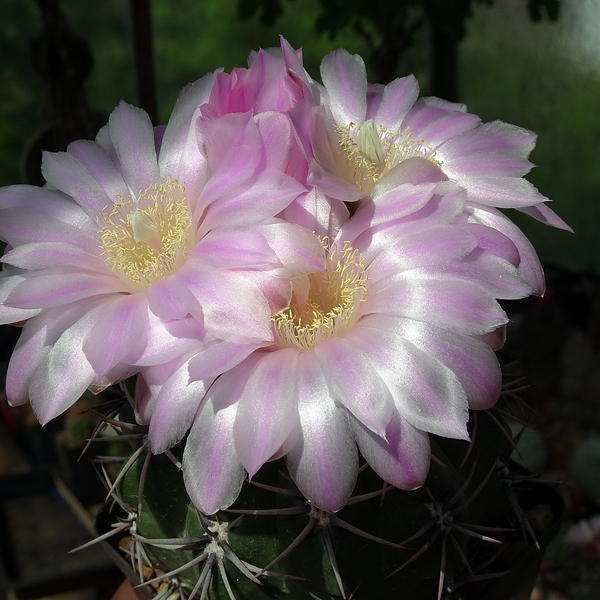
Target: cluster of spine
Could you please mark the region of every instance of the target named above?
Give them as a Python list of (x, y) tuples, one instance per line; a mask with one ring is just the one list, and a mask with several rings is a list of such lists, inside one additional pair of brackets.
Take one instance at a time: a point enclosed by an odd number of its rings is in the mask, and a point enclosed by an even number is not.
[[(515, 467), (509, 458), (516, 444), (499, 410), (473, 413), (470, 423), (471, 442), (432, 437), (433, 461), (425, 486), (413, 491), (402, 491), (386, 484), (364, 463), (353, 496), (342, 510), (329, 514), (311, 505), (294, 486), (282, 460), (267, 463), (252, 481), (246, 482), (238, 500), (229, 510), (204, 516), (190, 502), (183, 483), (177, 447), (163, 455), (153, 456), (148, 449), (146, 429), (135, 424), (128, 402), (117, 400), (104, 406), (93, 440), (109, 440), (119, 456), (99, 457), (97, 465), (109, 488), (107, 508), (110, 525), (96, 540), (109, 540), (127, 558), (146, 597), (162, 600), (197, 599), (226, 600), (388, 600), (392, 598), (419, 598), (427, 600), (483, 598), (482, 591), (491, 586), (499, 593), (507, 593), (514, 581), (522, 580), (525, 554), (535, 563), (541, 556), (540, 541), (553, 527), (535, 532), (530, 513), (539, 509), (535, 486), (543, 485)], [(117, 432), (116, 436), (105, 437), (107, 428)]]

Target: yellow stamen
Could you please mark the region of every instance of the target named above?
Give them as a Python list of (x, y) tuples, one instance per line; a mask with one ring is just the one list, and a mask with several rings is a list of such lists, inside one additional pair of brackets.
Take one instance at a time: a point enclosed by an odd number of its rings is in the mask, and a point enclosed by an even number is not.
[(341, 247), (335, 246), (329, 249), (324, 245), (328, 253), (327, 262), (325, 270), (297, 278), (292, 282), (293, 290), (290, 306), (273, 317), (275, 341), (281, 346), (307, 350), (313, 348), (322, 341), (336, 336), (352, 325), (360, 303), (365, 300), (367, 275), (361, 255), (346, 242)]
[(181, 267), (193, 243), (192, 218), (185, 196), (185, 188), (172, 179), (167, 179), (161, 184), (154, 184), (135, 198), (127, 197), (105, 209), (99, 217), (101, 248), (104, 259), (117, 274), (137, 291), (145, 289), (157, 281), (171, 274)]
[(344, 178), (367, 194), (371, 193), (375, 185), (385, 173), (404, 160), (413, 157), (425, 158), (439, 165), (441, 164), (435, 157), (435, 150), (422, 139), (416, 140), (408, 129), (393, 131), (382, 125), (377, 125), (371, 120), (367, 120), (361, 125), (351, 123), (346, 126), (334, 126), (338, 136), (338, 152), (336, 160)]

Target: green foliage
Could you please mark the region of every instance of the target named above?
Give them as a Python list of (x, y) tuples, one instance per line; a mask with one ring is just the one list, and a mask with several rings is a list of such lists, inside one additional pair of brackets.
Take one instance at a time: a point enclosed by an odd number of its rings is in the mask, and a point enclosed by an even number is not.
[[(431, 26), (441, 29), (453, 35), (458, 39), (462, 39), (466, 32), (466, 22), (471, 16), (474, 3), (492, 5), (495, 0), (398, 0), (394, 2), (374, 2), (370, 0), (319, 0), (320, 12), (316, 21), (317, 32), (327, 32), (331, 39), (347, 27), (369, 22), (381, 37), (385, 37), (386, 33), (398, 27), (407, 27), (417, 14), (423, 14)], [(262, 22), (269, 26), (273, 25), (283, 13), (283, 0), (239, 0), (239, 16), (244, 19), (257, 15)], [(528, 11), (531, 18), (536, 21), (543, 19), (545, 13), (550, 20), (557, 20), (559, 15), (560, 0), (528, 0)]]
[(408, 0), (391, 3), (385, 2), (367, 2), (363, 0), (319, 0), (321, 11), (316, 22), (317, 30), (327, 32), (333, 39), (340, 31), (349, 26), (353, 26), (358, 23), (370, 23), (379, 34), (403, 24), (409, 16), (416, 0)]
[(43, 122), (37, 102), (36, 88), (40, 84), (31, 68), (31, 57), (28, 37), (23, 35), (24, 26), (37, 27), (40, 19), (32, 3), (15, 0), (3, 0), (4, 18), (0, 20), (0, 54), (3, 58), (0, 62), (0, 185), (11, 183), (19, 180), (19, 156), (23, 149), (27, 140)]
[(261, 0), (259, 3), (254, 0), (239, 0), (239, 17), (242, 19), (247, 19), (252, 17), (257, 13), (261, 22), (268, 26), (273, 26), (280, 16), (281, 17), (284, 11), (280, 0)]
[(557, 21), (559, 17), (560, 7), (560, 0), (528, 0), (528, 10), (530, 17), (533, 21), (541, 21), (544, 17), (544, 13), (546, 13), (548, 18), (553, 21)]
[[(479, 4), (492, 5), (495, 0), (398, 0), (394, 2), (374, 2), (370, 0), (318, 0), (319, 10), (315, 22), (316, 33), (326, 33), (333, 41), (343, 32), (351, 31), (363, 39), (369, 50), (366, 59), (375, 80), (380, 83), (387, 83), (398, 76), (402, 57), (421, 36), (431, 31), (440, 33), (457, 42), (464, 38), (474, 7)], [(243, 19), (257, 15), (264, 24), (273, 25), (284, 11), (286, 2), (282, 0), (238, 0), (239, 14)], [(545, 11), (550, 19), (557, 20), (560, 0), (528, 0), (529, 17), (540, 21)], [(454, 94), (453, 90), (447, 90), (450, 95)]]

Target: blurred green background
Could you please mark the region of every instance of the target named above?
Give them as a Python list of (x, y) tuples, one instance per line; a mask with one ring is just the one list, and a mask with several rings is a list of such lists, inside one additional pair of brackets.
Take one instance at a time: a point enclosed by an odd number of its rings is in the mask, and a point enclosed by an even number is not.
[[(414, 24), (409, 41), (394, 68), (397, 76), (415, 72), (426, 95), (436, 88), (432, 79), (432, 30), (419, 14), (420, 2), (448, 28), (446, 32), (461, 40), (456, 53), (456, 96), (485, 121), (499, 119), (534, 130), (540, 135), (532, 159), (537, 166), (528, 178), (552, 201), (552, 208), (572, 226), (577, 235), (550, 229), (527, 218), (518, 219), (546, 264), (573, 271), (600, 272), (600, 237), (595, 230), (600, 222), (600, 170), (595, 159), (600, 140), (600, 3), (596, 0), (561, 0), (558, 20), (550, 19), (558, 0), (406, 0), (394, 6), (406, 5), (402, 23)], [(283, 34), (294, 47), (303, 47), (306, 69), (317, 79), (319, 62), (326, 53), (340, 45), (369, 59), (377, 49), (385, 52), (386, 39), (381, 30), (388, 21), (393, 40), (398, 40), (389, 17), (382, 8), (388, 2), (345, 0), (152, 0), (154, 59), (160, 124), (166, 122), (180, 87), (218, 67), (245, 66), (249, 50), (278, 45), (278, 34)], [(34, 139), (53, 118), (48, 85), (32, 57), (32, 43), (42, 35), (41, 0), (2, 0), (0, 31), (0, 186), (25, 180), (23, 157)], [(107, 0), (92, 4), (74, 0), (61, 0), (60, 7), (71, 30), (89, 43), (94, 64), (84, 83), (85, 100), (101, 124), (120, 99), (139, 105), (136, 88), (130, 3), (125, 0)], [(370, 70), (370, 81), (377, 81), (376, 69)]]

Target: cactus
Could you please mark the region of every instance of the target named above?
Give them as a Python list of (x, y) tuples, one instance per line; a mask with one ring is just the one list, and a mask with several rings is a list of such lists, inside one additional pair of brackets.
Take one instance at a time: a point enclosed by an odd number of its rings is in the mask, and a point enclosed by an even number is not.
[[(8, 244), (0, 295), (0, 317), (5, 323), (26, 324), (8, 369), (6, 394), (13, 405), (29, 402), (42, 424), (64, 412), (87, 389), (96, 392), (137, 373), (138, 387), (133, 399), (127, 392), (96, 410), (101, 417), (91, 439), (117, 442), (99, 463), (113, 505), (112, 522), (98, 540), (113, 539), (130, 558), (133, 574), (149, 593), (161, 598), (371, 600), (398, 597), (429, 599), (482, 597), (484, 582), (496, 579), (486, 599), (514, 597), (511, 580), (527, 582), (557, 511), (553, 501), (536, 498), (537, 483), (510, 461), (515, 444), (499, 409), (486, 413), (500, 394), (501, 370), (495, 351), (502, 347), (508, 317), (498, 302), (544, 293), (543, 271), (527, 239), (498, 208), (519, 208), (539, 221), (567, 230), (571, 228), (545, 205), (546, 199), (525, 179), (535, 134), (498, 121), (486, 124), (457, 104), (422, 97), (412, 75), (384, 85), (369, 86), (364, 61), (340, 48), (321, 62), (322, 86), (302, 66), (301, 54), (282, 38), (280, 48), (253, 53), (248, 69), (212, 73), (183, 89), (166, 127), (154, 128), (146, 113), (121, 102), (95, 142), (72, 143), (66, 152), (44, 155), (45, 188), (13, 186), (0, 190), (1, 236)], [(104, 437), (110, 426), (118, 436)]]
[[(560, 503), (544, 486), (545, 501), (531, 500), (532, 490), (540, 486), (510, 459), (515, 443), (499, 410), (472, 412), (470, 422), (471, 442), (432, 437), (432, 466), (424, 487), (406, 492), (386, 484), (364, 463), (353, 494), (344, 509), (329, 514), (310, 504), (294, 486), (281, 459), (265, 464), (254, 479), (246, 482), (235, 505), (214, 515), (201, 514), (188, 498), (180, 469), (181, 444), (163, 455), (152, 455), (148, 450), (146, 427), (136, 425), (128, 402), (111, 402), (103, 412), (93, 440), (110, 424), (119, 434), (115, 438), (130, 455), (103, 459), (100, 464), (109, 488), (112, 526), (98, 539), (112, 538), (131, 563), (139, 584), (155, 598), (188, 598), (236, 600), (292, 599), (297, 600), (374, 600), (394, 598), (452, 599), (481, 597), (487, 583), (499, 590), (522, 581), (523, 550), (529, 548), (528, 561), (535, 572), (543, 543), (555, 532)], [(550, 521), (537, 531), (528, 510), (548, 510), (551, 504)], [(107, 461), (121, 464), (113, 481), (108, 475)]]

